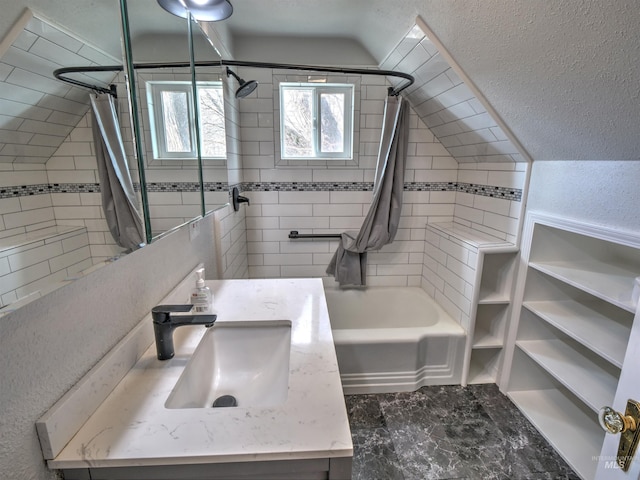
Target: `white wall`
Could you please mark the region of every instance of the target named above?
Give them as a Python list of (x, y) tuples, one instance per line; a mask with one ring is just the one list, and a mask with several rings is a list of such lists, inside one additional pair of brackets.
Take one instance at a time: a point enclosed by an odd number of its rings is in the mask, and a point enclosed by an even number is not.
[(158, 302), (201, 261), (208, 272), (215, 272), (213, 216), (208, 216), (200, 222), (200, 235), (190, 242), (188, 228), (184, 227), (148, 246), (19, 309), (0, 318), (0, 350), (3, 356), (3, 364), (0, 370), (0, 404), (2, 408), (0, 419), (0, 479), (44, 480), (57, 478), (53, 472), (48, 471), (42, 458), (34, 423), (43, 414), (149, 312), (150, 308)]
[(605, 160), (603, 161), (537, 161), (533, 163), (527, 206), (527, 211), (537, 211), (562, 216), (592, 224), (634, 232), (640, 232), (640, 215), (638, 211), (640, 203), (640, 161), (621, 161)]
[(0, 163), (0, 238), (9, 237), (26, 233), (35, 230), (55, 225), (54, 211), (49, 193), (29, 195), (29, 191), (36, 191), (48, 185), (47, 173), (43, 164)]
[[(472, 85), (469, 84), (455, 72), (463, 73), (458, 69), (454, 70), (452, 62), (423, 31), (420, 21), (405, 36), (380, 65), (382, 69), (399, 71), (412, 74), (416, 82), (407, 88), (404, 92), (417, 114), (453, 157), (460, 163), (488, 162), (492, 163), (503, 162), (509, 163), (527, 161), (520, 148), (509, 139), (507, 134), (483, 104), (484, 100), (477, 97)], [(405, 81), (395, 78), (391, 80), (394, 86), (404, 85)]]
[[(354, 161), (282, 161), (279, 152), (278, 81), (306, 81), (305, 76), (262, 69), (242, 68), (239, 74), (244, 78), (255, 78), (261, 83), (256, 93), (240, 101), (240, 112), (245, 195), (251, 199), (251, 206), (246, 208), (250, 278), (325, 276), (325, 270), (337, 245), (337, 241), (290, 241), (288, 231), (297, 230), (301, 233), (339, 233), (345, 230), (358, 230), (367, 213), (372, 197), (371, 187), (376, 165), (387, 85), (385, 77), (328, 75), (329, 82), (353, 82), (356, 86), (354, 117)], [(454, 221), (505, 240), (516, 241), (521, 203), (518, 196), (526, 177), (526, 163), (507, 162), (458, 164), (416, 114), (411, 109), (403, 210), (398, 233), (394, 242), (368, 255), (368, 284), (373, 285), (420, 285), (421, 281), (426, 224), (439, 221)]]
[(222, 279), (233, 279), (248, 278), (248, 267), (247, 244), (246, 221), (245, 211), (242, 207), (236, 213), (231, 205), (227, 205), (214, 211), (216, 238), (216, 253), (218, 269), (217, 272), (217, 278)]

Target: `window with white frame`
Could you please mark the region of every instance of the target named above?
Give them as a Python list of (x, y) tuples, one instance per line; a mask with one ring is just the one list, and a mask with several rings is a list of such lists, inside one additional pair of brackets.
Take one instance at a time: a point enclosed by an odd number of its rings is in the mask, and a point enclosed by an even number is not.
[[(189, 159), (197, 159), (193, 92), (191, 82), (171, 81), (149, 81), (147, 85), (147, 96), (154, 158), (158, 160)], [(201, 157), (211, 159), (226, 159), (226, 143), (223, 90), (221, 82), (197, 82), (197, 88)]]
[(297, 83), (283, 82), (279, 84), (280, 96), (280, 118), (281, 158), (286, 159), (301, 159), (305, 160), (318, 159), (353, 159), (353, 130), (354, 86), (349, 84), (307, 83)]

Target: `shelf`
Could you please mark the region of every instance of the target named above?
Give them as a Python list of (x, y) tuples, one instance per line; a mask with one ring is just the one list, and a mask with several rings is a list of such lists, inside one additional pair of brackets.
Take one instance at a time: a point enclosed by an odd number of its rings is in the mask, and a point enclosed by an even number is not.
[(533, 268), (593, 295), (630, 312), (635, 312), (637, 306), (630, 300), (635, 279), (640, 274), (637, 270), (633, 271), (621, 266), (595, 259), (570, 262), (557, 261), (549, 262), (532, 262), (528, 264)]
[(597, 466), (597, 462), (593, 460), (593, 456), (599, 456), (605, 433), (598, 426), (595, 415), (591, 416), (582, 411), (562, 390), (551, 389), (547, 390), (510, 391), (508, 395), (521, 411), (580, 476), (586, 479), (594, 479)]
[(479, 304), (477, 310), (473, 336), (471, 345), (473, 349), (500, 348), (504, 347), (504, 338), (505, 326), (507, 322), (508, 304), (492, 304)]
[(502, 354), (501, 348), (495, 349), (485, 349), (475, 350), (472, 352), (467, 381), (468, 384), (474, 384), (495, 383), (499, 368)]
[(474, 339), (472, 346), (473, 349), (485, 349), (502, 348), (503, 344), (503, 339), (495, 335), (490, 332), (486, 332), (480, 331), (476, 328)]
[(613, 401), (617, 384), (618, 378), (587, 357), (578, 352), (561, 340), (557, 339), (531, 340), (517, 341), (516, 345), (532, 359), (542, 367), (595, 412), (605, 405), (610, 405)]
[(633, 288), (640, 273), (640, 240), (636, 237), (617, 231), (577, 222), (530, 213), (523, 230), (523, 258), (519, 263), (518, 282), (514, 289), (513, 329), (508, 332), (505, 349), (505, 377), (503, 381), (508, 395), (556, 450), (582, 478), (592, 480), (595, 476), (605, 434), (598, 423), (597, 413), (602, 406), (612, 405), (618, 389), (637, 305), (632, 299)]
[(623, 363), (631, 327), (615, 321), (584, 304), (574, 300), (567, 299), (562, 301), (532, 301), (524, 302), (523, 306), (533, 313), (569, 336), (592, 350), (597, 354), (620, 369)]
[(510, 304), (510, 299), (508, 295), (491, 291), (483, 291), (481, 290), (479, 295), (478, 304)]
[(482, 384), (495, 383), (495, 377), (483, 367), (476, 364), (469, 365), (470, 366), (467, 384)]
[(510, 295), (512, 284), (512, 280), (516, 254), (515, 252), (501, 253), (493, 253), (485, 252), (483, 255), (481, 280), (479, 288), (478, 304), (508, 304), (510, 301)]

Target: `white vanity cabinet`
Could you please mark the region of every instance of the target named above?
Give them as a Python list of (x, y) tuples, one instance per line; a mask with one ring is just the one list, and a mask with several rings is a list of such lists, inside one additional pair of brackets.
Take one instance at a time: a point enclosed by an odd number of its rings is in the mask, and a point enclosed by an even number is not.
[[(63, 472), (66, 479), (143, 480), (205, 480), (223, 479), (252, 480), (314, 479), (347, 480), (351, 478), (353, 447), (323, 287), (322, 279), (257, 279), (253, 280), (210, 280), (205, 282), (215, 295), (216, 323), (208, 332), (203, 326), (182, 326), (173, 333), (175, 357), (160, 362), (153, 339), (152, 316), (148, 315), (36, 423), (43, 453), (49, 467)], [(265, 329), (290, 326), (290, 332), (275, 343), (288, 352), (277, 361), (275, 371), (284, 370), (283, 395), (267, 404), (260, 403), (248, 390), (259, 387), (243, 362), (222, 362), (207, 354), (197, 354), (203, 338), (211, 339), (216, 330), (251, 328), (244, 336), (223, 337), (255, 350), (257, 345), (249, 338), (268, 337)], [(187, 368), (193, 368), (190, 380), (220, 378), (221, 369), (243, 381), (240, 389), (226, 385), (228, 394), (245, 391), (244, 404), (240, 393), (236, 408), (213, 408), (197, 403), (169, 407), (167, 401), (176, 390)], [(196, 281), (192, 273), (159, 304), (182, 303)], [(272, 356), (274, 352), (265, 348), (257, 353), (258, 357)]]
[(597, 413), (602, 406), (613, 404), (637, 307), (633, 294), (636, 277), (640, 276), (640, 238), (575, 222), (534, 214), (528, 216), (523, 236), (524, 242), (514, 298), (513, 311), (507, 342), (505, 364), (500, 384), (503, 390), (580, 476), (586, 479), (594, 478), (605, 434), (598, 424)]

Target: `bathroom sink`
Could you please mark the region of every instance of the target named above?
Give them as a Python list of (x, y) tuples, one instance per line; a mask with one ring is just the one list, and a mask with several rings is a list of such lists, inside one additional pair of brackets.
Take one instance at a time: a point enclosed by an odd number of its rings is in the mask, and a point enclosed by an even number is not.
[(280, 321), (218, 322), (206, 332), (187, 364), (164, 406), (171, 409), (179, 408), (246, 407), (269, 407), (283, 403), (287, 398), (289, 375), (289, 365), (291, 338), (291, 322), (286, 320)]

